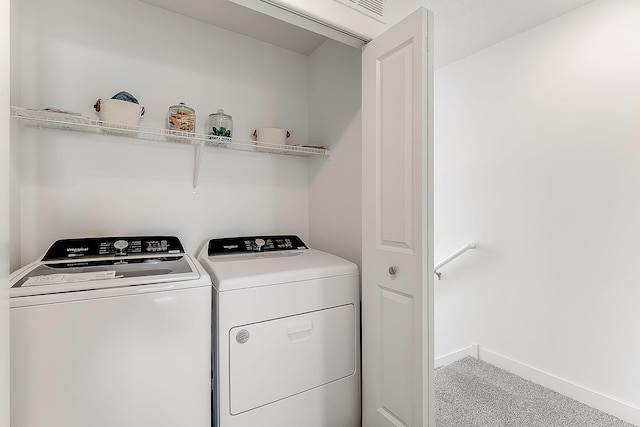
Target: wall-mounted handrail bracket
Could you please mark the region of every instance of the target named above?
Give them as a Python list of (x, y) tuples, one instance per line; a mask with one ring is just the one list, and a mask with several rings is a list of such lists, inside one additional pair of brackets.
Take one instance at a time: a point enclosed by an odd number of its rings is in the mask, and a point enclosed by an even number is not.
[(474, 243), (470, 242), (465, 245), (448, 256), (440, 262), (434, 266), (434, 272), (437, 276), (440, 281), (441, 275), (442, 273), (438, 271), (441, 268), (470, 249), (474, 249), (478, 246)]

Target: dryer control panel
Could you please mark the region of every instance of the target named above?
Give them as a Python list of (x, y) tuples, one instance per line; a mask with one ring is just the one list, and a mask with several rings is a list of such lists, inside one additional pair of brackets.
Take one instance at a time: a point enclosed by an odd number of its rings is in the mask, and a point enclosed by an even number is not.
[(171, 255), (184, 253), (182, 245), (178, 238), (173, 236), (130, 236), (126, 237), (112, 237), (92, 238), (70, 239), (58, 240), (51, 246), (43, 258), (43, 261), (47, 261), (67, 259), (86, 258), (116, 257), (130, 255), (160, 255), (164, 254)]
[(257, 252), (264, 252), (290, 250), (309, 249), (298, 236), (292, 235), (277, 235), (275, 236), (257, 236), (211, 239), (208, 245), (208, 255), (211, 256), (215, 255), (234, 254)]

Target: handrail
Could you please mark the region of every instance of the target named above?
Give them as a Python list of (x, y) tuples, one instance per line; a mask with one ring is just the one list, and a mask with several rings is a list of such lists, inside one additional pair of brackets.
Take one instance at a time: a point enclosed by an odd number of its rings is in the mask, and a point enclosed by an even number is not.
[(438, 277), (439, 281), (441, 278), (442, 273), (438, 272), (439, 269), (461, 255), (468, 250), (473, 249), (477, 247), (475, 243), (470, 242), (465, 245), (448, 256), (440, 262), (434, 266), (434, 272)]

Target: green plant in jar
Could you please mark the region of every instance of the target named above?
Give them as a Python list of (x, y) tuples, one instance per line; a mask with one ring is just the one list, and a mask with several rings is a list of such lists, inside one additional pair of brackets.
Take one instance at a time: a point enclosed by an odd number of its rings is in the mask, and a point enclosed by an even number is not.
[(207, 134), (213, 136), (231, 137), (232, 135), (233, 124), (232, 117), (229, 115), (224, 113), (223, 109), (218, 109), (217, 113), (211, 114), (209, 116), (207, 127)]

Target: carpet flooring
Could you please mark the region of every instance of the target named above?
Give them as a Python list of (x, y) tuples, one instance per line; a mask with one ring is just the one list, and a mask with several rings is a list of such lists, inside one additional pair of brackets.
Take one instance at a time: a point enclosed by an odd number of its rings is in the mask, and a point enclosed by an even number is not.
[(607, 414), (472, 357), (467, 357), (448, 365), (435, 369), (436, 419), (436, 427), (635, 427)]

